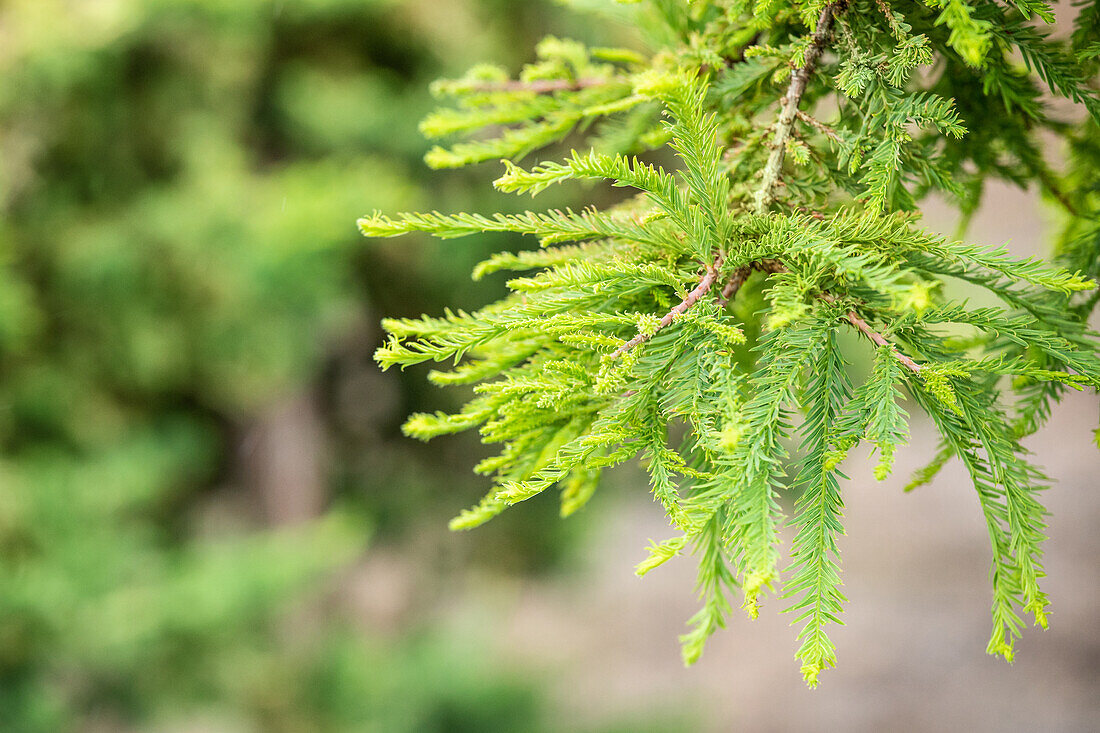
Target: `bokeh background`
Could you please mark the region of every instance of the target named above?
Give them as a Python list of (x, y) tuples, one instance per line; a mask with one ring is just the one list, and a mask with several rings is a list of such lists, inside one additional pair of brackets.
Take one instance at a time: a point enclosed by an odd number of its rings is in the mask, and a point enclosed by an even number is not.
[[(474, 731), (1097, 730), (1100, 725), (1100, 455), (1090, 444), (1097, 397), (1074, 397), (1030, 445), (1058, 483), (1050, 492), (1049, 589), (1056, 605), (1050, 632), (1027, 632), (1013, 667), (985, 656), (988, 549), (968, 482), (956, 467), (914, 495), (902, 496), (899, 479), (879, 484), (855, 461), (844, 550), (849, 624), (837, 633), (842, 665), (813, 693), (803, 687), (794, 657), (794, 632), (773, 601), (755, 624), (736, 617), (694, 669), (681, 667), (676, 637), (693, 611), (691, 560), (678, 561), (641, 581), (630, 572), (647, 539), (668, 531), (636, 468), (618, 472), (583, 515), (562, 523), (551, 497), (533, 500), (474, 533), (449, 534), (445, 521), (488, 488), (468, 471), (484, 451), (473, 435), (421, 445), (400, 437), (399, 426), (409, 411), (454, 407), (462, 396), (426, 388), (423, 371), (380, 373), (371, 360), (381, 317), (477, 306), (501, 294), (503, 278), (473, 287), (467, 273), (487, 253), (526, 244), (495, 236), (457, 242), (361, 240), (354, 219), (374, 209), (501, 210), (523, 205), (490, 191), (495, 166), (443, 173), (427, 172), (416, 124), (431, 106), (428, 82), (488, 59), (516, 69), (543, 34), (634, 44), (625, 26), (539, 0), (4, 0), (0, 2), (0, 731), (7, 733), (258, 733)], [(992, 187), (970, 236), (1040, 254), (1056, 221), (1032, 192)], [(919, 422), (897, 475), (919, 464), (933, 444)], [(930, 224), (949, 232), (956, 217), (937, 203)]]

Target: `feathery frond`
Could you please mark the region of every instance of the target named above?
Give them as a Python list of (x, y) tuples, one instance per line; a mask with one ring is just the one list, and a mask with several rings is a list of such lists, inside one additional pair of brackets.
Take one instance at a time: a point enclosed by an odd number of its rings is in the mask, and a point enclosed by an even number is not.
[[(651, 58), (548, 38), (516, 80), (489, 66), (435, 89), (457, 103), (424, 121), (426, 134), (463, 138), (428, 154), (430, 164), (449, 167), (502, 157), (501, 192), (533, 195), (572, 181), (596, 181), (634, 194), (617, 206), (514, 214), (373, 214), (358, 223), (370, 238), (422, 233), (446, 239), (500, 231), (534, 236), (542, 249), (499, 253), (476, 267), (474, 277), (514, 270), (507, 297), (475, 312), (383, 322), (390, 340), (375, 353), (382, 368), (454, 361), (428, 377), (438, 385), (474, 385), (474, 396), (459, 412), (413, 415), (404, 430), (419, 440), (473, 428), (501, 451), (476, 467), (494, 482), (485, 498), (451, 522), (455, 529), (469, 529), (554, 486), (560, 487), (563, 517), (583, 509), (606, 469), (638, 457), (648, 472), (651, 494), (668, 517), (671, 537), (652, 545), (636, 571), (643, 576), (681, 554), (696, 554), (701, 608), (682, 639), (685, 662), (696, 661), (710, 635), (728, 623), (735, 591), (752, 617), (768, 589), (779, 591), (801, 628), (798, 655), (809, 686), (838, 659), (827, 630), (843, 613), (838, 537), (844, 533), (841, 461), (861, 442), (879, 455), (874, 477), (884, 481), (909, 437), (910, 410), (926, 413), (939, 433), (939, 448), (905, 490), (930, 482), (947, 462), (958, 458), (969, 474), (991, 544), (993, 630), (987, 651), (1010, 659), (1026, 613), (1041, 627), (1048, 623), (1041, 550), (1046, 530), (1041, 494), (1048, 482), (1020, 444), (1068, 393), (1100, 387), (1100, 356), (1088, 318), (1100, 301), (1100, 150), (1095, 119), (1073, 125), (1049, 119), (1042, 87), (1095, 114), (1100, 15), (1085, 8), (1070, 40), (1057, 40), (1035, 26), (1055, 16), (1042, 0), (1017, 0), (1011, 7), (970, 0), (931, 0), (923, 7), (877, 1), (811, 2), (652, 1), (662, 47)], [(1069, 214), (1055, 261), (1013, 257), (1005, 248), (951, 240), (922, 228), (917, 210), (930, 192), (947, 194), (969, 215), (988, 179), (1035, 182)], [(1071, 144), (1076, 166), (1062, 177), (1042, 159), (1040, 135), (1061, 137)], [(789, 571), (781, 571), (780, 528), (785, 520), (795, 529)], [(554, 144), (572, 134), (590, 142), (562, 158)], [(855, 362), (871, 363), (867, 377), (852, 387)], [(542, 161), (521, 167), (518, 159), (538, 149)]]

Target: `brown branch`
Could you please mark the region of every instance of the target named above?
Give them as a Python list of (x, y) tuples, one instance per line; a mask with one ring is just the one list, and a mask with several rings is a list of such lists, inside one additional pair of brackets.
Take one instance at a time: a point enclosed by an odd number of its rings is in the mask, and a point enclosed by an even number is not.
[(498, 82), (489, 82), (473, 85), (470, 89), (475, 92), (513, 92), (528, 91), (540, 94), (562, 91), (575, 91), (607, 84), (610, 80), (595, 78), (584, 78), (575, 80), (561, 79), (556, 79), (525, 81), (513, 80)]
[(718, 300), (720, 306), (724, 307), (734, 298), (753, 270), (772, 273), (786, 272), (788, 270), (779, 261), (770, 259), (764, 259), (738, 268), (729, 278)]
[(774, 273), (782, 273), (789, 272), (788, 268), (776, 259), (765, 259), (756, 264), (756, 268), (764, 272)]
[(786, 143), (790, 136), (797, 111), (809, 79), (825, 47), (832, 25), (834, 14), (840, 3), (831, 3), (823, 8), (803, 58), (803, 65), (792, 73), (791, 80), (786, 93), (781, 100), (782, 107), (776, 125), (775, 133), (771, 143), (772, 151), (763, 172), (761, 186), (755, 197), (754, 209), (757, 214), (764, 214), (774, 199), (774, 189), (779, 180), (785, 153)]
[(895, 16), (890, 8), (884, 0), (876, 0), (876, 4), (887, 20), (888, 24), (892, 30), (898, 27), (898, 24)]
[[(771, 144), (772, 152), (762, 174), (762, 182), (755, 199), (755, 212), (762, 215), (774, 200), (774, 190), (779, 181), (787, 142), (792, 133), (794, 121), (797, 117), (838, 143), (841, 139), (832, 128), (806, 113), (798, 109), (808, 81), (826, 45), (835, 15), (843, 1), (826, 5), (822, 10), (804, 57), (803, 65), (794, 71), (786, 93), (781, 100), (782, 107)], [(766, 259), (740, 267), (731, 275), (717, 301), (724, 307), (736, 295), (754, 269), (774, 273), (788, 272), (787, 268), (779, 261)], [(867, 338), (878, 346), (891, 348), (901, 364), (917, 375), (921, 372), (922, 366), (900, 351), (884, 336), (876, 331), (853, 309), (845, 315), (846, 320)], [(835, 295), (824, 291), (820, 297), (827, 302), (835, 304), (838, 300)], [(889, 15), (889, 9), (879, 0), (879, 6)], [(680, 313), (690, 308), (686, 298)], [(823, 219), (822, 214), (811, 212), (814, 218)], [(699, 293), (700, 297), (710, 287), (712, 281)], [(675, 315), (671, 314), (665, 318), (670, 323)]]
[(796, 114), (797, 118), (810, 125), (824, 134), (830, 139), (839, 144), (843, 144), (843, 141), (832, 127), (818, 120), (814, 117), (800, 110), (796, 110)]
[(750, 265), (746, 265), (734, 271), (728, 280), (717, 300), (720, 307), (725, 307), (739, 291), (751, 273), (754, 268)]
[[(789, 272), (788, 268), (776, 259), (764, 259), (738, 268), (731, 276), (723, 289), (719, 302), (724, 306), (734, 297), (753, 270), (774, 273)], [(883, 335), (876, 331), (854, 310), (849, 310), (845, 315), (845, 319), (868, 339), (878, 346), (891, 348), (901, 364), (916, 374), (920, 374), (924, 367), (903, 353)], [(835, 305), (839, 299), (831, 293), (823, 292), (820, 296), (822, 300)]]
[(898, 349), (882, 335), (872, 329), (870, 325), (853, 310), (846, 314), (845, 318), (865, 336), (878, 346), (890, 348), (900, 363), (916, 374), (920, 374), (923, 367)]
[(625, 353), (649, 340), (657, 333), (673, 323), (676, 318), (682, 315), (698, 302), (713, 287), (718, 275), (718, 269), (721, 265), (721, 256), (714, 264), (708, 265), (704, 274), (695, 288), (685, 296), (681, 303), (674, 307), (663, 317), (655, 331), (651, 333), (640, 332), (633, 338), (619, 347), (610, 355), (612, 359), (616, 359)]
[[(888, 347), (893, 351), (899, 362), (915, 374), (920, 374), (923, 367), (901, 351), (884, 336), (876, 331), (861, 317), (854, 310), (850, 310), (845, 316), (846, 320), (858, 330), (867, 338), (879, 347)], [(839, 298), (827, 292), (821, 295), (822, 299), (832, 304), (837, 302)]]

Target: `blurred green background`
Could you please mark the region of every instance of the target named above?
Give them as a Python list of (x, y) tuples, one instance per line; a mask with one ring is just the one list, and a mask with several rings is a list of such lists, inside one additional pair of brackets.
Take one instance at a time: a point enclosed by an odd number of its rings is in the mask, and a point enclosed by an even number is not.
[[(522, 243), (494, 235), (456, 242), (367, 242), (355, 231), (355, 219), (375, 209), (501, 210), (526, 205), (491, 192), (492, 164), (468, 171), (428, 172), (416, 123), (432, 106), (427, 84), (487, 59), (516, 70), (547, 33), (629, 45), (626, 28), (541, 0), (0, 0), (0, 733), (274, 733), (486, 731), (1093, 730), (1100, 713), (1100, 576), (1095, 454), (1089, 447), (1095, 397), (1058, 409), (1051, 430), (1032, 445), (1056, 478), (1048, 560), (1056, 626), (1041, 639), (1029, 632), (1013, 668), (985, 657), (988, 549), (977, 508), (957, 471), (912, 497), (865, 480), (851, 486), (845, 558), (852, 612), (838, 637), (842, 665), (815, 694), (804, 689), (794, 660), (794, 633), (774, 603), (755, 625), (737, 616), (694, 669), (681, 668), (676, 637), (694, 610), (690, 559), (639, 582), (630, 573), (648, 537), (664, 538), (667, 524), (630, 468), (580, 516), (561, 523), (552, 497), (533, 500), (473, 533), (450, 535), (445, 521), (488, 488), (470, 472), (483, 450), (473, 435), (422, 445), (399, 436), (408, 412), (452, 408), (462, 398), (426, 386), (423, 369), (381, 374), (372, 363), (379, 317), (475, 307), (499, 296), (503, 279), (471, 284), (469, 269), (487, 254)], [(1013, 241), (1019, 253), (1043, 252), (1044, 216), (1034, 195), (1001, 188), (974, 223), (978, 241)], [(933, 447), (918, 424), (912, 452), (899, 456), (898, 483)], [(933, 206), (931, 219), (950, 229), (951, 213)]]
[(496, 0), (3, 0), (0, 7), (0, 728), (7, 733), (74, 731), (469, 731), (558, 729), (539, 681), (548, 670), (486, 658), (490, 628), (444, 629), (431, 612), (409, 612), (392, 583), (370, 583), (374, 557), (412, 557), (421, 610), (446, 604), (448, 571), (458, 565), (507, 574), (550, 573), (568, 563), (566, 533), (548, 506), (476, 536), (456, 558), (442, 543), (446, 518), (484, 489), (468, 472), (473, 440), (426, 450), (399, 437), (404, 414), (425, 404), (422, 374), (380, 374), (371, 363), (380, 314), (435, 312), (447, 304), (471, 307), (496, 295), (470, 288), (471, 264), (509, 241), (491, 238), (462, 249), (417, 242), (401, 247), (373, 248), (355, 232), (355, 218), (374, 209), (493, 207), (483, 173), (429, 174), (416, 124), (429, 108), (428, 82), (487, 58), (518, 67), (541, 34), (584, 30), (549, 3)]

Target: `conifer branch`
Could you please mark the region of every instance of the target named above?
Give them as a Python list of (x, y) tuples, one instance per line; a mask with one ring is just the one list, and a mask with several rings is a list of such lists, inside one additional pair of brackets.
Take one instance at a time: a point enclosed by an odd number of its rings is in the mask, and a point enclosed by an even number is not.
[(617, 348), (610, 356), (612, 360), (616, 359), (638, 346), (648, 341), (660, 331), (667, 327), (694, 306), (713, 287), (718, 275), (718, 269), (721, 264), (721, 257), (714, 264), (708, 265), (705, 272), (694, 289), (685, 296), (683, 300), (669, 311), (660, 321), (655, 330), (649, 331), (639, 330), (637, 335)]
[(794, 121), (808, 81), (825, 47), (832, 25), (833, 18), (839, 3), (832, 3), (823, 7), (809, 45), (805, 52), (803, 65), (792, 73), (791, 80), (785, 95), (780, 101), (781, 109), (776, 125), (776, 129), (771, 144), (771, 154), (763, 171), (761, 184), (755, 198), (754, 209), (756, 214), (764, 214), (774, 199), (774, 190), (779, 181), (787, 143), (792, 131)]
[(750, 263), (737, 269), (728, 279), (718, 300), (719, 304), (724, 307), (734, 298), (754, 270), (773, 273), (788, 272), (787, 268), (779, 262), (775, 260), (764, 259), (759, 261)]
[(821, 132), (834, 142), (839, 144), (843, 142), (833, 128), (805, 112), (801, 110), (796, 110), (796, 115), (801, 121), (805, 122)]
[[(915, 374), (921, 374), (922, 366), (906, 355), (884, 336), (875, 330), (854, 310), (849, 310), (845, 315), (845, 319), (861, 333), (877, 346), (891, 349), (900, 363)], [(825, 292), (819, 297), (831, 304), (835, 304), (838, 299), (835, 295)]]
[[(880, 347), (887, 347), (892, 350), (899, 362), (915, 374), (921, 374), (922, 366), (903, 353), (884, 336), (876, 331), (852, 309), (845, 316), (846, 320), (850, 323), (871, 341)], [(835, 302), (835, 297), (826, 294), (821, 297), (829, 302)]]
[(1052, 172), (1045, 165), (1037, 166), (1036, 174), (1041, 185), (1065, 210), (1071, 217), (1080, 217), (1081, 213), (1058, 182)]
[(495, 82), (487, 82), (471, 85), (469, 90), (479, 93), (504, 92), (504, 93), (531, 92), (537, 94), (544, 94), (562, 91), (580, 91), (584, 89), (607, 85), (612, 80), (600, 78), (581, 78), (579, 79), (543, 79), (526, 81), (522, 80), (510, 80)]
[[(875, 330), (853, 309), (845, 313), (845, 319), (878, 347), (889, 347), (895, 354), (899, 362), (915, 374), (921, 374), (922, 366), (911, 358), (903, 353), (883, 335)], [(775, 273), (789, 272), (788, 268), (776, 260), (762, 260), (739, 268), (731, 276), (723, 289), (719, 302), (724, 306), (734, 297), (754, 269)], [(829, 304), (835, 304), (839, 299), (834, 295), (825, 291), (820, 297)]]
[(752, 265), (747, 265), (737, 269), (728, 279), (717, 301), (721, 307), (725, 307), (732, 300), (748, 278), (753, 269)]
[[(807, 684), (837, 661), (828, 632), (843, 610), (837, 537), (844, 532), (841, 459), (860, 442), (881, 455), (873, 474), (881, 481), (910, 437), (902, 390), (935, 422), (942, 447), (918, 481), (927, 481), (953, 456), (967, 468), (987, 526), (994, 558), (992, 652), (1011, 658), (1025, 610), (1044, 626), (1042, 471), (1029, 463), (1019, 438), (1038, 429), (1069, 389), (1100, 388), (1100, 350), (1087, 322), (1100, 269), (1100, 238), (1093, 199), (1100, 157), (1089, 128), (1046, 119), (1040, 83), (1086, 108), (1094, 108), (1099, 26), (1081, 26), (1067, 48), (1028, 27), (1026, 14), (965, 0), (935, 2), (940, 12), (903, 14), (904, 6), (873, 0), (844, 15), (846, 0), (791, 6), (694, 0), (722, 12), (690, 12), (683, 3), (664, 3), (670, 39), (693, 27), (688, 46), (673, 40), (649, 61), (629, 51), (611, 51), (611, 60), (630, 64), (630, 79), (611, 74), (608, 52), (551, 37), (538, 46), (538, 61), (510, 82), (504, 69), (482, 68), (443, 89), (461, 101), (431, 118), (430, 134), (462, 134), (471, 140), (429, 159), (455, 166), (504, 157), (498, 190), (533, 195), (553, 185), (596, 179), (637, 193), (610, 209), (535, 213), (370, 215), (359, 222), (363, 233), (378, 238), (422, 231), (446, 240), (484, 232), (516, 232), (539, 238), (541, 250), (498, 253), (475, 269), (475, 277), (504, 269), (524, 273), (507, 282), (511, 295), (474, 313), (446, 311), (443, 317), (384, 321), (390, 339), (375, 355), (383, 368), (455, 360), (452, 370), (431, 372), (435, 384), (476, 384), (475, 395), (459, 412), (415, 415), (405, 424), (408, 435), (425, 439), (473, 428), (502, 451), (476, 468), (497, 486), (452, 526), (470, 528), (558, 483), (565, 515), (579, 510), (595, 490), (601, 470), (641, 455), (649, 464), (651, 492), (679, 533), (653, 546), (639, 574), (690, 550), (698, 556), (702, 609), (682, 639), (687, 663), (698, 658), (708, 637), (724, 626), (738, 585), (751, 614), (769, 589), (793, 600)], [(954, 195), (967, 206), (992, 178), (1043, 185), (1071, 214), (1057, 263), (1015, 258), (1004, 249), (944, 239), (916, 223), (921, 198), (934, 190)], [(779, 589), (780, 494), (788, 486), (788, 443), (797, 425), (804, 441), (793, 484), (800, 489), (791, 573)], [(544, 161), (525, 171), (514, 160), (602, 119), (598, 137), (560, 162)], [(856, 386), (838, 332), (849, 326), (874, 346), (872, 371)], [(1069, 139), (1077, 161), (1060, 177), (1042, 164), (1040, 133)], [(765, 310), (728, 308), (754, 272), (770, 273)], [(1002, 307), (976, 307), (939, 287), (949, 277), (1000, 300)], [(662, 147), (678, 156), (676, 168), (659, 168), (627, 155)], [(827, 125), (814, 117), (808, 100), (834, 98), (844, 111)], [(935, 64), (980, 83), (942, 84), (917, 70)], [(777, 114), (775, 127), (744, 136), (742, 121)], [(812, 31), (793, 35), (787, 18), (797, 11)], [(745, 48), (743, 62), (719, 69), (731, 48)], [(942, 330), (958, 324), (975, 335), (945, 340)], [(675, 449), (667, 444), (672, 421), (686, 424)], [(785, 64), (793, 70), (784, 90), (772, 83)], [(1026, 0), (1027, 12), (1049, 13), (1044, 0)], [(1012, 66), (1008, 49), (1018, 50), (1028, 69)], [(784, 174), (785, 153), (803, 167)], [(724, 152), (718, 142), (738, 138), (738, 147)], [(836, 59), (823, 55), (835, 33)]]
[[(899, 362), (915, 374), (921, 374), (922, 366), (903, 353), (884, 336), (876, 331), (861, 317), (853, 309), (845, 313), (845, 319), (871, 341), (880, 347), (888, 347), (894, 352)], [(754, 265), (762, 270), (775, 273), (788, 272), (786, 266), (775, 260), (764, 260)], [(820, 297), (825, 301), (834, 305), (839, 299), (830, 292), (823, 292)]]

